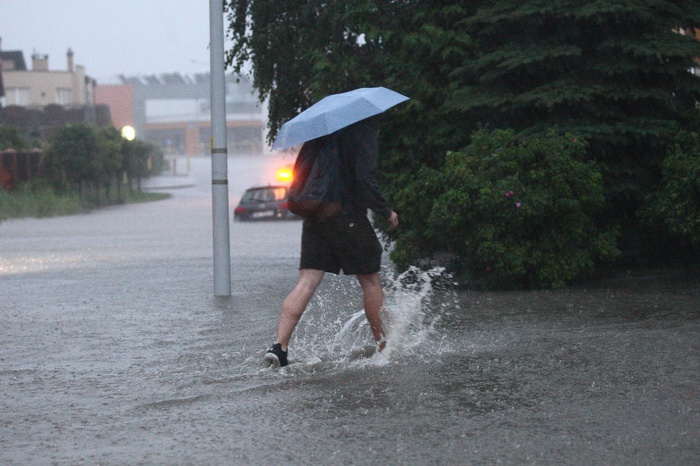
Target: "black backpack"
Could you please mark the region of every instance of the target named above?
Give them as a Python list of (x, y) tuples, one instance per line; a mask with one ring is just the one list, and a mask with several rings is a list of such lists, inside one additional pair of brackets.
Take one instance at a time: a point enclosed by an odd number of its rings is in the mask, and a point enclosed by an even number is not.
[(294, 175), (288, 197), (288, 210), (305, 219), (320, 222), (326, 221), (339, 213), (341, 209), (340, 159), (337, 141), (337, 133), (305, 142), (297, 157), (294, 167)]

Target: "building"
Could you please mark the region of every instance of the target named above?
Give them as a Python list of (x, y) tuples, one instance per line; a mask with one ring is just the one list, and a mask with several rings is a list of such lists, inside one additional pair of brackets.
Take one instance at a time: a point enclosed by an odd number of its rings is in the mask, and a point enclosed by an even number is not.
[(3, 51), (0, 47), (0, 125), (15, 126), (25, 139), (41, 142), (45, 141), (59, 128), (69, 124), (88, 124), (100, 126), (111, 125), (111, 120), (107, 106), (95, 105), (95, 95), (96, 81), (87, 75), (82, 65), (75, 65), (73, 51), (69, 48), (66, 54), (66, 70), (52, 70), (49, 66), (49, 57), (44, 54), (32, 54), (31, 70), (28, 68), (22, 51)]
[(132, 89), (131, 85), (100, 85), (99, 82), (95, 89), (95, 99), (97, 103), (109, 106), (112, 123), (117, 129), (121, 129), (127, 126), (135, 127), (134, 112), (134, 101)]
[(81, 65), (75, 65), (73, 51), (69, 48), (66, 54), (66, 70), (50, 70), (48, 55), (35, 53), (32, 56), (31, 69), (28, 69), (22, 51), (0, 51), (1, 78), (5, 96), (0, 96), (3, 107), (12, 106), (19, 106), (31, 108), (38, 108), (53, 104), (69, 107), (95, 106), (94, 92), (96, 84), (95, 80), (86, 75), (85, 68)]
[[(192, 77), (174, 73), (156, 76), (120, 77), (121, 84), (109, 85), (98, 85), (96, 89), (96, 103), (109, 105), (114, 125), (118, 128), (133, 126), (137, 138), (158, 144), (166, 153), (178, 155), (209, 155), (211, 146), (210, 77), (208, 73), (197, 74)], [(264, 136), (267, 112), (265, 106), (261, 104), (249, 80), (226, 76), (226, 111), (227, 143), (229, 154), (261, 154), (266, 148)]]
[[(120, 77), (120, 84), (100, 85), (87, 74), (83, 65), (75, 65), (73, 51), (68, 49), (66, 55), (66, 70), (50, 70), (48, 55), (33, 53), (30, 70), (21, 51), (2, 51), (0, 41), (0, 111), (0, 123), (18, 127), (23, 137), (44, 140), (57, 128), (68, 123), (84, 123), (102, 126), (111, 124), (120, 129), (132, 127), (136, 138), (158, 144), (169, 155), (210, 155), (211, 122), (210, 109), (210, 77), (208, 73), (197, 74), (193, 78), (176, 73), (136, 77)], [(228, 150), (230, 154), (261, 154), (267, 148), (264, 135), (267, 121), (267, 109), (259, 100), (249, 80), (226, 76), (226, 118)]]

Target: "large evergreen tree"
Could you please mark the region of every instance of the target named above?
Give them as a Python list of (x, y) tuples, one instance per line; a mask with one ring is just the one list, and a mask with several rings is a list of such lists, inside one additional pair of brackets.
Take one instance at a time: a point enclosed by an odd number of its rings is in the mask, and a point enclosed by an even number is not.
[(461, 22), (473, 39), (476, 52), (474, 60), (460, 64), (454, 71), (455, 90), (449, 106), (477, 121), (524, 131), (545, 133), (553, 125), (590, 139), (600, 139), (616, 144), (631, 144), (640, 139), (660, 137), (673, 130), (677, 122), (686, 120), (700, 96), (700, 81), (688, 72), (694, 57), (700, 57), (700, 43), (691, 37), (677, 33), (678, 28), (700, 21), (700, 6), (697, 2), (648, 0), (560, 1), (529, 0), (485, 2), (475, 15)]
[(454, 71), (454, 91), (449, 103), (451, 109), (465, 120), (486, 123), (492, 127), (515, 128), (522, 135), (542, 135), (552, 126), (582, 136), (591, 143), (590, 156), (606, 166), (607, 189), (613, 217), (624, 225), (633, 226), (637, 207), (659, 175), (660, 164), (679, 127), (697, 129), (697, 103), (700, 99), (700, 79), (688, 72), (693, 65), (693, 57), (700, 57), (700, 42), (689, 36), (678, 33), (679, 29), (700, 24), (700, 2), (653, 0), (558, 1), (531, 0), (484, 2), (475, 15), (461, 22), (473, 39), (476, 59), (460, 64)]

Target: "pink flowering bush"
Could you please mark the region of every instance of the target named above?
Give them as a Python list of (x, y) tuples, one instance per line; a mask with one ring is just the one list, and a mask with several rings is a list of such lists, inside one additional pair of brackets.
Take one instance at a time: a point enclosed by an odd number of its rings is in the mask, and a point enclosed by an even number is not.
[(426, 261), (431, 257), (451, 257), (449, 266), (471, 282), (499, 288), (556, 288), (592, 271), (596, 262), (615, 258), (619, 253), (616, 247), (616, 233), (599, 227), (594, 220), (604, 206), (602, 175), (595, 163), (584, 160), (587, 145), (579, 139), (552, 133), (545, 139), (516, 140), (512, 132), (503, 130), (491, 131), (482, 130), (475, 133), (471, 144), (461, 151), (448, 153), (445, 165), (440, 171), (424, 167), (415, 179), (394, 197), (403, 223), (410, 222), (411, 236), (397, 235), (392, 258), (401, 267)]

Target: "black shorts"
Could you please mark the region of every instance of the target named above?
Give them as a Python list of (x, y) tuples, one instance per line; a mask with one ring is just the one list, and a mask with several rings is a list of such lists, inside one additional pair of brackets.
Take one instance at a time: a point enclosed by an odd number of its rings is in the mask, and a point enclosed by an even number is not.
[(300, 269), (310, 269), (321, 270), (337, 274), (342, 270), (345, 275), (370, 274), (379, 272), (381, 264), (382, 247), (372, 226), (366, 215), (355, 215), (342, 213), (326, 222), (318, 223), (304, 221), (302, 235)]

